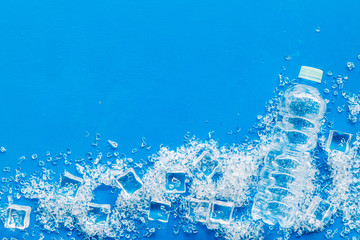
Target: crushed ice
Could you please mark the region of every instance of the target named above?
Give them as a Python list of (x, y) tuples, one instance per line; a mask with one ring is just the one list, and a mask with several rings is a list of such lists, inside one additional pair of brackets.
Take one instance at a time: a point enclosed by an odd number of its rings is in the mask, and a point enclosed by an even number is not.
[[(170, 224), (170, 219), (174, 219), (173, 232), (176, 236), (181, 231), (195, 235), (200, 224), (216, 232), (216, 236), (226, 239), (262, 239), (265, 235), (265, 228), (277, 228), (284, 239), (288, 239), (293, 232), (299, 235), (322, 230), (327, 238), (332, 238), (338, 231), (342, 237), (360, 229), (360, 134), (355, 132), (349, 133), (334, 129), (334, 123), (329, 116), (329, 108), (325, 113), (325, 104), (334, 104), (337, 115), (346, 112), (350, 124), (357, 124), (360, 111), (360, 96), (341, 90), (348, 77), (338, 75), (318, 86), (323, 87), (322, 91), (300, 84), (281, 73), (274, 97), (266, 105), (266, 114), (258, 116), (256, 122), (243, 143), (222, 146), (209, 134), (209, 139), (203, 140), (187, 134), (183, 145), (175, 149), (162, 145), (157, 152), (147, 158), (133, 159), (117, 152), (118, 143), (109, 139), (107, 152), (102, 152), (98, 145), (101, 140), (99, 132), (95, 134), (95, 140), (90, 144), (97, 149), (78, 158), (72, 158), (70, 148), (54, 157), (48, 150), (44, 159), (36, 154), (31, 155), (32, 160), (40, 159), (37, 163), (42, 170), (27, 176), (18, 166), (14, 176), (3, 177), (0, 198), (8, 201), (1, 209), (1, 219), (6, 228), (26, 231), (32, 220), (45, 231), (57, 233), (62, 228), (67, 230), (69, 239), (77, 233), (85, 237), (134, 239), (151, 236), (165, 224)], [(116, 202), (97, 202), (94, 192), (102, 186), (108, 186), (116, 197)], [(322, 71), (304, 66), (300, 74), (303, 78), (318, 82), (322, 79)], [(76, 166), (76, 170), (66, 171), (60, 175), (52, 170), (52, 165), (57, 165), (62, 160), (66, 166)], [(36, 209), (16, 203), (20, 197), (36, 200)], [(146, 139), (142, 137), (141, 146), (132, 150), (133, 155), (151, 148)], [(343, 229), (328, 230), (338, 216), (344, 224)], [(337, 106), (338, 95), (342, 96), (346, 103)], [(9, 175), (10, 167), (3, 167), (3, 172)], [(19, 166), (26, 159), (23, 155), (18, 160)], [(346, 65), (351, 71), (354, 66), (351, 62)], [(34, 219), (30, 218), (31, 211), (37, 213)], [(326, 77), (331, 78), (334, 74), (329, 70)], [(89, 137), (91, 133), (85, 132), (85, 137)], [(39, 239), (45, 239), (42, 232)], [(6, 152), (5, 148), (1, 147), (1, 152)], [(30, 236), (25, 231), (24, 237)]]

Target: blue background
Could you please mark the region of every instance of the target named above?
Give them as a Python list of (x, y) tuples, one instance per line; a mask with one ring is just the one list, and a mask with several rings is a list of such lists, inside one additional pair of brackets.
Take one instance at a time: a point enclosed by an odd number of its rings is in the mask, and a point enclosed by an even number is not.
[[(239, 142), (255, 122), (257, 114), (263, 114), (265, 103), (274, 95), (273, 91), (278, 83), (278, 73), (282, 72), (291, 78), (296, 78), (301, 65), (307, 65), (350, 76), (344, 89), (359, 92), (360, 86), (358, 67), (349, 73), (346, 69), (346, 62), (351, 61), (360, 66), (357, 56), (360, 52), (360, 1), (313, 1), (307, 0), (239, 1), (188, 0), (180, 1), (121, 1), (117, 0), (89, 1), (25, 1), (14, 0), (0, 2), (0, 99), (1, 105), (0, 130), (0, 146), (5, 146), (8, 152), (0, 155), (0, 167), (10, 166), (13, 174), (19, 157), (25, 154), (27, 158), (21, 166), (24, 171), (30, 173), (36, 168), (41, 169), (30, 158), (31, 154), (36, 153), (44, 158), (46, 150), (57, 153), (71, 147), (73, 157), (83, 156), (89, 149), (95, 133), (100, 132), (104, 140), (111, 139), (119, 142), (119, 151), (130, 154), (132, 149), (140, 147), (142, 137), (146, 137), (152, 147), (148, 155), (156, 151), (161, 143), (174, 148), (183, 144), (183, 137), (188, 131), (200, 138), (206, 138), (209, 131), (214, 131), (214, 137), (221, 144)], [(214, 233), (201, 228), (198, 235), (181, 234), (177, 237), (172, 236), (172, 224), (162, 226), (167, 229), (155, 232), (154, 239), (214, 239)], [(346, 115), (342, 114), (336, 119), (335, 128), (354, 133), (359, 130), (359, 125), (346, 124)], [(238, 126), (242, 129), (241, 134), (235, 136), (225, 133), (230, 130), (235, 131)], [(324, 238), (322, 234), (308, 234), (302, 239)], [(4, 231), (1, 224), (0, 233), (9, 236), (17, 236), (17, 232)], [(285, 61), (284, 55), (292, 55), (292, 61)], [(84, 131), (90, 131), (90, 138), (84, 138)], [(6, 203), (6, 195), (2, 195), (1, 204)], [(11, 175), (1, 171), (1, 177)], [(59, 166), (58, 175), (64, 170)], [(314, 30), (320, 26), (319, 34)]]

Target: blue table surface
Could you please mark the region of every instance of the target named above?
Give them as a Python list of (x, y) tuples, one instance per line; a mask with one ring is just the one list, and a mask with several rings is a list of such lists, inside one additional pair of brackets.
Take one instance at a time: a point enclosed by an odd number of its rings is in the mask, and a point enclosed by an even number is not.
[[(255, 121), (258, 114), (264, 114), (265, 103), (274, 96), (274, 90), (278, 83), (278, 73), (282, 72), (291, 78), (296, 78), (301, 65), (313, 66), (337, 74), (350, 76), (343, 89), (356, 93), (360, 92), (360, 61), (356, 58), (360, 53), (360, 1), (289, 0), (259, 1), (188, 1), (144, 1), (140, 0), (70, 1), (33, 1), (14, 0), (0, 2), (0, 87), (1, 117), (0, 146), (5, 146), (8, 152), (0, 155), (0, 168), (10, 166), (13, 174), (18, 165), (16, 160), (23, 155), (27, 158), (21, 166), (24, 171), (30, 173), (35, 169), (41, 168), (29, 159), (34, 152), (43, 157), (47, 150), (56, 153), (72, 148), (72, 157), (83, 156), (91, 147), (91, 141), (97, 132), (101, 134), (102, 140), (113, 139), (119, 143), (119, 151), (130, 155), (132, 149), (139, 148), (143, 136), (153, 147), (142, 155), (149, 155), (156, 152), (161, 143), (173, 149), (183, 144), (185, 134), (189, 132), (200, 138), (206, 138), (209, 131), (214, 131), (214, 137), (222, 145), (226, 143), (240, 143)], [(215, 239), (214, 233), (201, 226), (197, 235), (181, 233), (177, 236), (172, 235), (172, 223), (162, 225), (164, 229), (155, 233), (151, 239)], [(335, 120), (335, 128), (352, 133), (359, 131), (359, 124), (351, 125), (346, 122), (346, 114), (342, 113)], [(23, 233), (9, 231), (0, 224), (0, 237), (16, 237), (20, 239)], [(325, 239), (324, 233), (305, 234), (300, 239)], [(235, 137), (226, 133), (230, 130), (234, 131), (239, 126), (243, 131)], [(356, 67), (352, 72), (346, 69), (346, 61), (353, 61)], [(20, 203), (36, 205), (29, 200), (20, 199)], [(341, 228), (340, 219), (330, 229)], [(58, 175), (65, 169), (53, 167)], [(46, 235), (57, 237), (66, 234), (62, 230), (59, 234)], [(4, 194), (0, 204), (6, 204), (7, 200)], [(274, 235), (270, 232), (265, 238), (273, 239)], [(0, 170), (0, 177), (10, 176)], [(89, 138), (84, 137), (85, 130), (91, 134)], [(287, 55), (292, 56), (290, 61), (284, 60)]]

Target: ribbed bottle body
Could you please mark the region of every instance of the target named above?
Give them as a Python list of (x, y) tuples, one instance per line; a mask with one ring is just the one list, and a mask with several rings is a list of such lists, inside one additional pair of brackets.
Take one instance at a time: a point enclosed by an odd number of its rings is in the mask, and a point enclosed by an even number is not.
[(277, 122), (274, 128), (270, 147), (271, 149), (266, 156), (263, 169), (261, 170), (258, 191), (254, 199), (254, 204), (252, 210), (252, 216), (255, 220), (260, 219), (267, 223), (272, 225), (278, 222), (283, 227), (290, 227), (294, 221), (295, 216), (308, 171), (311, 166), (311, 162), (310, 151), (317, 146), (317, 135), (326, 109), (326, 105), (319, 92), (316, 88), (305, 85), (298, 84), (289, 88), (282, 97)]

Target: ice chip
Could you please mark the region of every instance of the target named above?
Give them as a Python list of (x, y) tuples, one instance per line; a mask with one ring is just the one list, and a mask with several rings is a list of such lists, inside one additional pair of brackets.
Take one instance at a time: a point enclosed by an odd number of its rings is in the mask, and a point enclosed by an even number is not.
[(205, 222), (208, 220), (210, 211), (210, 202), (206, 200), (191, 199), (189, 202), (189, 207), (188, 218), (191, 219), (196, 222)]
[(350, 71), (355, 68), (355, 64), (352, 62), (347, 62), (347, 67), (349, 71), (350, 69)]
[(77, 194), (79, 188), (83, 182), (83, 179), (79, 177), (75, 176), (71, 174), (65, 170), (65, 171), (62, 177), (61, 176), (61, 180), (59, 192), (62, 195), (64, 195), (71, 198), (75, 198)]
[(118, 185), (129, 195), (131, 195), (141, 188), (143, 184), (142, 180), (139, 178), (133, 169), (134, 168), (130, 168), (124, 173), (118, 177), (116, 181), (117, 181)]
[(169, 217), (170, 213), (171, 204), (170, 202), (152, 201), (150, 203), (150, 208), (148, 218), (150, 220), (164, 222), (168, 222)]
[(211, 210), (210, 219), (212, 222), (216, 222), (222, 224), (227, 224), (231, 221), (234, 208), (234, 203), (231, 202), (215, 201), (213, 203), (212, 201), (212, 206)]
[(322, 199), (317, 196), (316, 196), (311, 202), (306, 212), (306, 216), (308, 217), (308, 223), (313, 226), (319, 228), (317, 227), (322, 227), (327, 224), (330, 220), (334, 212), (334, 208), (332, 204), (331, 204), (327, 201)]
[(306, 79), (312, 81), (319, 83), (321, 83), (323, 72), (322, 70), (306, 66), (302, 66), (300, 70), (300, 72), (298, 78)]
[(109, 204), (103, 204), (89, 203), (88, 208), (89, 209), (88, 212), (86, 224), (91, 225), (95, 225), (93, 224), (100, 225), (105, 225), (108, 223), (109, 215), (111, 211), (111, 208)]
[(116, 149), (118, 147), (118, 143), (117, 143), (114, 141), (108, 140), (108, 142), (111, 147), (111, 148)]
[(168, 172), (170, 173), (166, 173), (166, 189), (168, 192), (179, 193), (184, 193), (186, 192), (185, 177), (185, 173), (183, 172)]
[(30, 217), (31, 207), (27, 206), (13, 204), (8, 207), (7, 212), (7, 218), (5, 222), (5, 228), (10, 228), (14, 229), (16, 228), (21, 230), (25, 229), (29, 226), (30, 222)]
[(327, 140), (326, 144), (326, 148), (330, 150), (334, 150), (339, 151), (346, 153), (349, 151), (351, 142), (352, 140), (352, 134), (347, 133), (338, 131), (336, 130), (331, 130), (329, 134), (328, 140)]
[(219, 165), (219, 162), (207, 151), (205, 151), (200, 154), (200, 155), (195, 161), (194, 163), (195, 167), (201, 171), (207, 178), (211, 178), (214, 174)]

